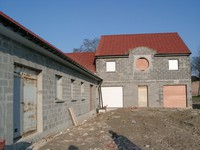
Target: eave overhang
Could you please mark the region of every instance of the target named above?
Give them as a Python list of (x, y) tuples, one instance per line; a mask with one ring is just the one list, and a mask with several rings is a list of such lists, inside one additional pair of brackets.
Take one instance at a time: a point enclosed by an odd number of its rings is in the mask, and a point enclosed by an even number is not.
[(52, 45), (35, 34), (31, 31), (27, 29), (6, 15), (1, 12), (0, 13), (0, 33), (5, 36), (10, 38), (27, 46), (45, 55), (69, 67), (74, 69), (79, 72), (87, 76), (91, 77), (99, 82), (102, 82), (102, 79), (90, 71), (88, 70), (78, 63), (74, 61), (68, 57), (61, 51)]

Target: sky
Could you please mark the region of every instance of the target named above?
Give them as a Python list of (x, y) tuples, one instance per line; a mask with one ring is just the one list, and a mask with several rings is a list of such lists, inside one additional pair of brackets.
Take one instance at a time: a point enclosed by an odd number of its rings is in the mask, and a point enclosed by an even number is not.
[(181, 37), (191, 51), (193, 56), (196, 56), (200, 51), (200, 0), (0, 0), (0, 11), (1, 11), (13, 19), (38, 35), (61, 50), (61, 51), (69, 53), (73, 51), (73, 48), (79, 48), (84, 39), (93, 39), (96, 37), (100, 38), (101, 35), (120, 34), (158, 33), (169, 32), (178, 32)]

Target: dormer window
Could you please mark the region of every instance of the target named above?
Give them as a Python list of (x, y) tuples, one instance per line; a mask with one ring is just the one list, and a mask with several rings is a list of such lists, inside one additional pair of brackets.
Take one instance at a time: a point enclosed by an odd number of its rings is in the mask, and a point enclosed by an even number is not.
[(115, 72), (116, 70), (116, 62), (106, 62), (106, 72)]
[(169, 68), (169, 70), (178, 70), (179, 66), (178, 68), (178, 60), (168, 60)]

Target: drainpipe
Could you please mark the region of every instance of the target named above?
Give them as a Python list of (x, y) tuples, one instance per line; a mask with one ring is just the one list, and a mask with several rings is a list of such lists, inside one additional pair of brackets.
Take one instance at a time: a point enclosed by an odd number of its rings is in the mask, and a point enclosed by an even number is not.
[(103, 108), (103, 102), (102, 95), (101, 86), (103, 81), (101, 80), (98, 88), (99, 96), (99, 108)]

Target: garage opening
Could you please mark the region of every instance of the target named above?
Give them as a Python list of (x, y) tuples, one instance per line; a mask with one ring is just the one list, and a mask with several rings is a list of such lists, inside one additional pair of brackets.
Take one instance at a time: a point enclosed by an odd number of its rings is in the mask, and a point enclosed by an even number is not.
[(112, 107), (123, 107), (123, 87), (104, 87), (100, 88), (102, 89), (102, 96), (103, 102), (103, 106)]
[(166, 85), (168, 86), (163, 86), (163, 93), (164, 107), (173, 108), (185, 108), (187, 106), (186, 99), (187, 94), (186, 93), (186, 86), (184, 85)]

